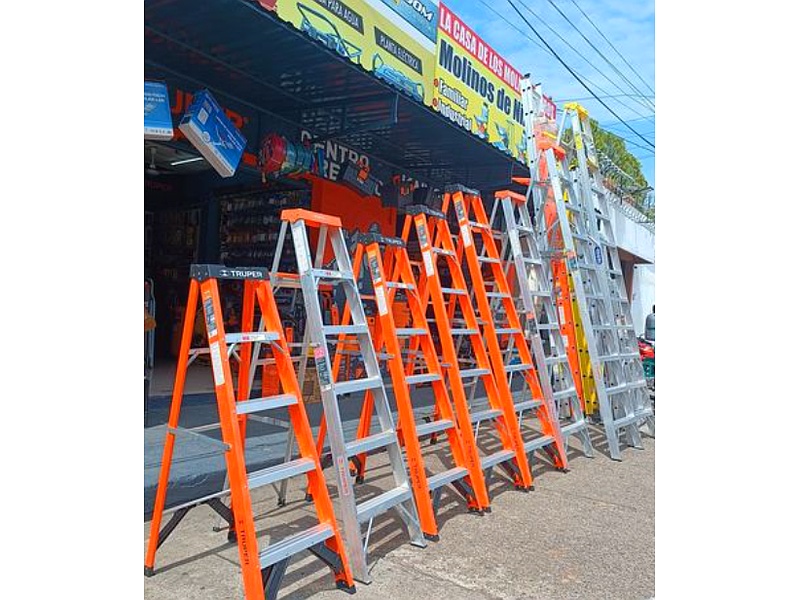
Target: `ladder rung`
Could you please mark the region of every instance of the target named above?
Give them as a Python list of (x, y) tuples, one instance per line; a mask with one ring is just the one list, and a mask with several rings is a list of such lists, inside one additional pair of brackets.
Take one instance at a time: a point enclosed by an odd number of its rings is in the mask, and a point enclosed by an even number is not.
[(347, 456), (350, 457), (363, 453), (368, 453), (369, 451), (385, 447), (396, 441), (394, 430), (388, 430), (371, 435), (346, 443), (345, 446)]
[(414, 289), (414, 286), (412, 285), (400, 282), (396, 282), (386, 281), (385, 284), (387, 288), (401, 289), (410, 290)]
[(639, 352), (633, 352), (629, 353), (624, 353), (608, 355), (600, 356), (600, 360), (606, 362), (611, 361), (632, 359), (640, 356)]
[(505, 372), (508, 373), (523, 371), (530, 369), (534, 366), (527, 363), (519, 363), (515, 364), (505, 365)]
[(501, 264), (501, 263), (500, 259), (486, 256), (478, 256), (477, 258), (479, 262), (493, 264)]
[(510, 298), (510, 294), (503, 293), (499, 292), (491, 292), (487, 291), (485, 295), (489, 298)]
[(511, 335), (520, 334), (522, 330), (515, 328), (497, 328), (495, 331), (496, 334), (501, 335)]
[[(345, 349), (337, 351), (337, 354), (348, 356), (355, 356), (362, 357), (364, 353), (359, 350), (354, 350)], [(376, 357), (380, 360), (391, 360), (395, 356), (389, 353), (381, 352), (377, 352)], [(356, 343), (352, 340), (348, 340), (342, 343)]]
[(522, 225), (516, 225), (515, 229), (523, 233), (531, 235), (535, 235), (535, 230), (532, 228), (527, 227)]
[(309, 458), (301, 458), (253, 472), (248, 474), (248, 485), (251, 490), (263, 486), (309, 472), (315, 468), (315, 464), (313, 460)]
[(450, 429), (454, 427), (453, 421), (446, 419), (440, 419), (427, 423), (417, 424), (416, 429), (417, 435), (419, 438)]
[(310, 273), (319, 279), (336, 280), (353, 280), (353, 274), (348, 272), (343, 272), (330, 270), (320, 269), (311, 269)]
[(639, 413), (629, 416), (623, 417), (618, 420), (614, 421), (614, 426), (617, 428), (625, 427), (626, 426), (637, 423), (639, 421), (643, 420), (651, 415), (650, 411), (644, 411), (646, 412)]
[(321, 523), (313, 527), (293, 535), (284, 539), (279, 542), (270, 545), (260, 553), (259, 558), (261, 568), (264, 569), (294, 555), (299, 552), (315, 545), (328, 539), (335, 534), (331, 525), (327, 523)]
[(558, 356), (545, 358), (545, 363), (549, 365), (567, 362), (569, 360), (567, 355), (560, 355)]
[(243, 332), (239, 333), (229, 333), (225, 335), (225, 341), (229, 344), (235, 343), (260, 342), (266, 342), (277, 341), (279, 338), (279, 334), (272, 332)]
[(489, 409), (475, 412), (471, 414), (471, 422), (474, 423), (491, 419), (493, 419), (503, 414), (500, 409)]
[(421, 328), (396, 328), (396, 335), (399, 337), (406, 337), (418, 335), (424, 335), (428, 333), (427, 329)]
[(348, 335), (364, 334), (370, 332), (367, 326), (362, 324), (360, 325), (323, 325), (322, 329), (326, 336), (333, 335), (339, 335), (343, 334)]
[(574, 388), (558, 391), (553, 393), (553, 399), (558, 400), (569, 397), (574, 393)]
[(481, 469), (485, 470), (512, 459), (516, 456), (513, 450), (502, 450), (492, 454), (481, 458)]
[(458, 295), (462, 295), (464, 296), (468, 295), (467, 291), (465, 290), (455, 288), (443, 287), (441, 289), (444, 294)]
[(460, 371), (460, 375), (462, 379), (478, 377), (484, 376), (490, 374), (491, 370), (487, 368), (475, 368), (471, 369), (465, 369)]
[(461, 328), (459, 329), (451, 329), (451, 335), (474, 335), (479, 333), (478, 329)]
[(536, 258), (530, 257), (524, 257), (524, 262), (527, 264), (534, 264), (541, 265), (543, 264), (541, 260)]
[(240, 415), (263, 411), (276, 409), (297, 404), (297, 398), (291, 394), (281, 394), (272, 396), (236, 402), (236, 413)]
[(408, 385), (416, 385), (438, 381), (442, 378), (438, 374), (432, 373), (425, 373), (421, 374), (408, 376), (406, 378)]
[(378, 376), (364, 378), (334, 383), (334, 390), (337, 396), (339, 395), (371, 389), (379, 387), (383, 384), (382, 378)]
[(431, 249), (434, 254), (442, 255), (447, 256), (454, 258), (457, 257), (455, 253), (451, 251), (435, 247)]
[(561, 326), (560, 324), (556, 323), (541, 323), (537, 325), (538, 330), (539, 329), (560, 330)]
[(411, 491), (407, 483), (387, 491), (357, 506), (357, 518), (359, 522), (364, 522), (398, 504), (411, 498)]
[(526, 453), (529, 453), (537, 449), (541, 448), (550, 444), (554, 442), (554, 437), (547, 435), (529, 441), (524, 443), (524, 448)]
[(576, 431), (587, 427), (586, 421), (583, 418), (574, 422), (568, 424), (561, 427), (562, 436), (565, 438), (569, 435), (572, 435)]
[(462, 479), (467, 476), (468, 472), (466, 468), (462, 467), (455, 467), (445, 471), (428, 477), (428, 489), (432, 491), (458, 480)]
[(469, 221), (469, 225), (474, 228), (481, 229), (490, 230), (489, 224), (485, 224), (472, 221)]
[(514, 412), (517, 413), (535, 408), (536, 408), (542, 405), (541, 400), (534, 400), (533, 399), (520, 402), (514, 405)]
[(606, 392), (608, 395), (621, 393), (629, 390), (636, 389), (642, 387), (646, 387), (646, 380), (638, 380), (638, 381), (626, 383), (616, 386), (606, 388)]

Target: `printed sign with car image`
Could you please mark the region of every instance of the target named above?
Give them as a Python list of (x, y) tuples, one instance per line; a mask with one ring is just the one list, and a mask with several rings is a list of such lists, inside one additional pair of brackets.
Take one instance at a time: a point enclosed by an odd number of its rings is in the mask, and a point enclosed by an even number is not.
[(526, 152), (522, 102), (520, 90), (522, 75), (505, 60), (444, 4), (440, 4), (436, 64), (434, 83), (433, 108), (445, 117), (524, 164)]
[(436, 19), (437, 3), (430, 0), (386, 2), (382, 0), (279, 0), (277, 4), (278, 16), (333, 52), (371, 72), (375, 76), (416, 101), (430, 106), (433, 93), (433, 81), (435, 41), (423, 27), (428, 18)]

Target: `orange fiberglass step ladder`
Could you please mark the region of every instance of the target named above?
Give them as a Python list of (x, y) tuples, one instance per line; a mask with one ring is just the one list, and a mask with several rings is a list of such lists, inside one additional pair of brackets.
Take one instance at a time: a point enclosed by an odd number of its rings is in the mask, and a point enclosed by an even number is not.
[[(577, 436), (587, 457), (593, 455), (588, 428), (561, 331), (562, 327), (558, 316), (551, 286), (551, 263), (540, 254), (526, 196), (507, 190), (496, 192), (490, 220), (495, 235), (502, 240), (500, 255), (512, 288), (514, 302), (524, 326), (524, 332), (536, 363), (539, 380), (545, 398), (552, 398), (556, 406), (556, 413), (565, 440), (571, 435)], [(500, 299), (493, 299), (492, 305), (493, 311), (500, 308)]]
[[(401, 237), (408, 247), (414, 242), (422, 261), (417, 262), (418, 274), (417, 282), (425, 309), (432, 306), (441, 352), (441, 363), (448, 375), (448, 382), (463, 440), (468, 440), (466, 432), (475, 428), (473, 441), (477, 444), (480, 422), (492, 421), (501, 445), (501, 449), (483, 450), (478, 446), (485, 485), (488, 490), (494, 468), (498, 466), (504, 470), (518, 490), (528, 491), (532, 485), (532, 478), (513, 405), (509, 393), (498, 390), (477, 318), (469, 297), (469, 289), (459, 263), (444, 213), (424, 205), (411, 205), (407, 208)], [(487, 408), (473, 411), (468, 401), (465, 382), (473, 382), (478, 379), (486, 392)], [(469, 341), (465, 345), (470, 352), (468, 356), (460, 357), (456, 345), (463, 338)], [(459, 309), (458, 315), (451, 319), (446, 305), (451, 298)], [(447, 281), (447, 287), (441, 282), (444, 277)], [(485, 510), (489, 510), (487, 498)]]
[[(367, 551), (374, 518), (394, 508), (404, 525), (412, 544), (421, 547), (426, 545), (397, 433), (350, 259), (340, 218), (300, 209), (292, 209), (281, 212), (282, 221), (274, 263), (279, 265), (289, 228), (297, 266), (297, 274), (272, 273), (272, 281), (277, 284), (293, 278), (302, 291), (306, 322), (306, 338), (310, 343), (318, 378), (338, 495), (344, 539), (354, 577), (365, 583), (370, 583)], [(391, 488), (367, 499), (356, 499), (357, 491), (350, 468), (351, 458), (386, 448), (393, 483)], [(344, 396), (360, 397), (359, 392), (371, 391), (372, 404), (377, 416), (378, 431), (361, 438), (346, 439), (339, 404)], [(341, 334), (355, 335), (364, 366), (364, 377), (350, 379), (333, 376), (331, 356)], [(342, 286), (350, 321), (347, 325), (326, 323), (319, 298), (320, 285)], [(308, 231), (310, 227), (317, 231), (316, 251), (312, 258)], [(327, 249), (333, 253), (332, 268), (322, 268)], [(362, 523), (367, 523), (366, 533), (362, 532)], [(311, 488), (311, 497), (315, 498), (317, 492)]]
[[(354, 257), (355, 276), (359, 275), (363, 264), (367, 268), (372, 286), (372, 295), (361, 298), (374, 300), (378, 317), (378, 332), (373, 340), (376, 350), (388, 363), (399, 420), (399, 425), (423, 531), (429, 540), (438, 540), (436, 516), (443, 487), (449, 484), (465, 499), (470, 511), (481, 512), (488, 504), (488, 497), (466, 405), (462, 406), (462, 420), (466, 425), (464, 441), (447, 389), (444, 375), (425, 314), (426, 310), (418, 291), (411, 264), (403, 240), (375, 234), (361, 234)], [(445, 433), (453, 467), (428, 476), (420, 442), (421, 437), (436, 439), (440, 433)], [(424, 422), (417, 423), (411, 391), (422, 385), (431, 386), (435, 405), (425, 408)], [(394, 307), (399, 294), (405, 298), (411, 315), (411, 327), (397, 327)], [(367, 436), (371, 429), (372, 409), (362, 411), (358, 433), (359, 438)], [(366, 455), (358, 460), (359, 475), (363, 477), (366, 465)], [(345, 310), (343, 323), (347, 324), (349, 316)], [(343, 335), (339, 341), (342, 346), (345, 340)], [(434, 470), (428, 462), (428, 470)]]
[[(455, 213), (459, 233), (457, 255), (467, 262), (474, 296), (482, 322), (482, 329), (498, 387), (512, 404), (521, 426), (525, 413), (531, 413), (539, 425), (538, 431), (531, 428), (524, 447), (528, 460), (532, 462), (534, 450), (544, 449), (557, 469), (566, 470), (568, 466), (566, 451), (553, 400), (544, 396), (503, 267), (479, 192), (458, 185), (446, 187), (443, 202), (443, 213), (450, 209)], [(494, 299), (500, 300), (494, 312), (491, 303)], [(516, 382), (521, 380), (521, 389), (515, 390)], [(501, 346), (501, 341), (505, 346), (505, 352)]]
[[(333, 570), (338, 587), (354, 592), (353, 580), (318, 456), (266, 269), (246, 267), (236, 268), (219, 265), (191, 265), (190, 284), (175, 382), (145, 563), (145, 575), (153, 575), (156, 551), (190, 509), (202, 503), (208, 504), (230, 523), (229, 539), (235, 536), (238, 545), (246, 600), (275, 599), (290, 558), (303, 550), (309, 550)], [(199, 436), (223, 447), (230, 489), (171, 509), (173, 515), (169, 523), (161, 530), (176, 434)], [(251, 491), (282, 480), (305, 474), (309, 487), (314, 490), (314, 503), (318, 524), (277, 542), (265, 544), (260, 550), (254, 524)], [(202, 307), (221, 423), (192, 429), (180, 429), (179, 421), (187, 368), (191, 352), (191, 337), (199, 300)], [(298, 441), (299, 458), (248, 473), (245, 464), (246, 420), (261, 412), (284, 408), (288, 410), (290, 426)], [(251, 346), (255, 342), (272, 344), (282, 393), (271, 396), (251, 399), (248, 374)], [(242, 332), (225, 334), (217, 280), (244, 280)], [(240, 359), (237, 401), (229, 358), (235, 346), (240, 346)], [(263, 328), (252, 332), (256, 303), (262, 316)], [(214, 428), (221, 428), (222, 442), (199, 433)], [(230, 493), (232, 507), (228, 510), (219, 498)]]

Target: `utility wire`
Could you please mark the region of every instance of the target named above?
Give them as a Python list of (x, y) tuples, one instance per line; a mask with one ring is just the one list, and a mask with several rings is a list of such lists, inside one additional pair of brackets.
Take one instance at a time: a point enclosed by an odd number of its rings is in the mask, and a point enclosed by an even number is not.
[(616, 118), (621, 123), (633, 133), (654, 149), (655, 145), (651, 142), (642, 136), (635, 130), (601, 99), (595, 93), (574, 71), (571, 67), (565, 63), (533, 26), (522, 14), (512, 0), (506, 0), (515, 11), (523, 20), (550, 52), (591, 95)]
[(586, 13), (580, 7), (575, 0), (571, 0), (572, 3), (591, 24), (595, 29), (623, 61), (647, 88), (650, 91), (655, 95), (655, 92), (649, 85), (624, 57), (607, 37), (603, 33)]
[(588, 44), (619, 77), (629, 85), (633, 91), (639, 93), (642, 98), (645, 98), (647, 103), (649, 103), (655, 111), (655, 105), (651, 100), (647, 99), (645, 94), (634, 85), (594, 44), (572, 21), (558, 6), (553, 0), (548, 0), (548, 2)]
[[(521, 3), (523, 7), (532, 15), (541, 22), (566, 45), (581, 58), (618, 90), (622, 93), (627, 93), (627, 90), (622, 88), (613, 80), (609, 77), (590, 60), (587, 58), (567, 40), (544, 19), (525, 4)], [(633, 98), (637, 103), (648, 111), (653, 109), (654, 107), (644, 102), (638, 98)], [(618, 103), (639, 115), (643, 117), (642, 113), (635, 110), (627, 104), (617, 100)]]

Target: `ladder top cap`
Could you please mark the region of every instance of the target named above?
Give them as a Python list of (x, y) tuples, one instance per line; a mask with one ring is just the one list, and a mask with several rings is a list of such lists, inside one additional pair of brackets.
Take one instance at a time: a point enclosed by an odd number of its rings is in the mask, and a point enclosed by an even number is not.
[(584, 118), (588, 116), (588, 111), (583, 106), (576, 102), (565, 103), (565, 110), (574, 110), (579, 113), (579, 116)]
[(502, 190), (495, 192), (494, 196), (499, 199), (506, 198), (510, 198), (514, 201), (522, 204), (526, 203), (526, 198), (524, 195), (508, 190)]
[(358, 242), (366, 245), (376, 243), (390, 246), (405, 247), (405, 243), (401, 238), (384, 236), (380, 233), (361, 233), (358, 237)]
[(249, 280), (268, 280), (269, 276), (268, 268), (260, 267), (228, 267), (224, 265), (214, 264), (192, 264), (190, 267), (190, 278), (201, 282), (210, 279)]
[(444, 192), (450, 194), (457, 192), (460, 192), (466, 195), (477, 196), (481, 195), (479, 191), (459, 184), (454, 184), (445, 186)]
[(411, 215), (424, 214), (438, 218), (444, 219), (445, 217), (444, 213), (440, 211), (425, 205), (417, 204), (412, 205), (408, 205), (406, 208), (406, 213)]
[(557, 158), (561, 160), (566, 157), (566, 153), (564, 149), (560, 146), (553, 140), (543, 138), (541, 139), (537, 139), (537, 146), (540, 151), (546, 151), (552, 149)]
[(324, 225), (328, 226), (341, 228), (342, 226), (340, 217), (315, 212), (303, 209), (286, 209), (281, 212), (281, 219), (293, 223), (300, 220), (304, 221), (309, 225), (316, 226), (320, 226)]

